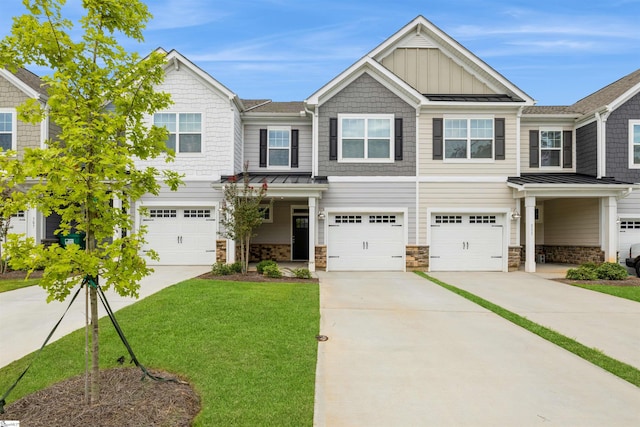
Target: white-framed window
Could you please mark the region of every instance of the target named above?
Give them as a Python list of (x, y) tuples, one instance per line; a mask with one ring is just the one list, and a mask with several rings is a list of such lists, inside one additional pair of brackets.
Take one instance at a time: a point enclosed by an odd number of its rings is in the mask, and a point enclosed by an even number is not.
[(290, 167), (290, 161), (291, 157), (290, 153), (291, 147), (291, 131), (290, 127), (269, 127), (267, 132), (268, 136), (267, 151), (267, 166), (277, 168), (281, 167), (288, 168)]
[(160, 127), (164, 127), (168, 130), (169, 134), (166, 144), (168, 148), (178, 153), (202, 153), (202, 118), (201, 113), (156, 113), (154, 116), (154, 125)]
[(561, 129), (540, 129), (539, 134), (540, 141), (539, 142), (539, 151), (540, 167), (561, 167), (563, 163), (562, 162), (563, 133)]
[(342, 162), (393, 162), (394, 156), (394, 146), (393, 142), (394, 134), (394, 116), (387, 114), (372, 114), (368, 115), (339, 115), (338, 126), (339, 141), (338, 146), (338, 159)]
[(629, 168), (640, 168), (640, 120), (629, 120)]
[(0, 109), (0, 149), (3, 151), (12, 150), (16, 150), (16, 115), (14, 110)]
[(268, 205), (264, 204), (266, 205), (260, 205), (259, 208), (262, 214), (262, 222), (265, 223), (273, 223), (273, 212), (272, 205)]
[(444, 156), (445, 160), (493, 160), (494, 156), (494, 118), (444, 118)]

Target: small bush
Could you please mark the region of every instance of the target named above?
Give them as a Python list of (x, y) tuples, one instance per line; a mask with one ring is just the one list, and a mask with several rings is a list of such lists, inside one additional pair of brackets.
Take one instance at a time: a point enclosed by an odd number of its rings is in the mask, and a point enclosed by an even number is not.
[(297, 268), (293, 270), (292, 271), (296, 278), (305, 279), (310, 279), (312, 278), (311, 273), (307, 268)]
[(599, 279), (606, 280), (623, 280), (628, 277), (628, 273), (626, 269), (621, 265), (617, 263), (609, 262), (605, 262), (598, 266), (595, 270)]
[(221, 276), (234, 274), (237, 271), (234, 271), (234, 264), (227, 264), (218, 262), (218, 263), (213, 264), (212, 269), (212, 274), (214, 275)]
[(242, 273), (242, 263), (239, 261), (237, 261), (229, 265), (229, 267), (231, 271), (231, 274), (237, 274)]
[(275, 261), (271, 260), (263, 260), (259, 262), (256, 267), (258, 273), (260, 274), (264, 274), (264, 271), (265, 267), (273, 265), (277, 266), (277, 264)]
[(584, 269), (595, 270), (599, 267), (599, 265), (595, 263), (591, 262), (586, 262), (588, 263), (581, 264), (579, 267)]
[(263, 271), (263, 275), (264, 275), (271, 278), (281, 278), (282, 274), (279, 268), (275, 262), (273, 264), (269, 264), (264, 267)]
[(580, 267), (576, 269), (569, 269), (566, 274), (566, 278), (572, 280), (597, 280), (598, 276), (594, 269)]

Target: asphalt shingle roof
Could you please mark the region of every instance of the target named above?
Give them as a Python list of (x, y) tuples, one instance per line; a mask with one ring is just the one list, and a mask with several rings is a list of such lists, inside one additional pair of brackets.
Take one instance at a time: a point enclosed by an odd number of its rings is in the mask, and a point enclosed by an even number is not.
[(43, 96), (47, 96), (47, 91), (43, 81), (35, 74), (28, 70), (23, 68), (19, 68), (14, 74), (16, 77), (28, 86)]
[(612, 102), (640, 82), (640, 68), (590, 95), (576, 102), (571, 108), (584, 114), (591, 112)]
[(270, 100), (244, 100), (243, 98), (242, 103), (244, 104), (245, 108), (244, 112), (256, 113), (279, 113), (299, 115), (301, 111), (304, 111), (305, 107), (303, 102), (299, 101), (285, 102), (274, 102)]

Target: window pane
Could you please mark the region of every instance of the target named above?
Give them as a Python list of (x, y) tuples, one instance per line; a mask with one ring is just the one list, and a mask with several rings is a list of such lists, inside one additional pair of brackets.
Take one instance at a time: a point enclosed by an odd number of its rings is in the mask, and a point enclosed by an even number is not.
[(640, 146), (634, 146), (634, 158), (633, 163), (636, 164), (640, 165)]
[(0, 134), (0, 148), (1, 148), (6, 151), (6, 150), (10, 150), (12, 147), (12, 141), (11, 134)]
[(640, 126), (639, 124), (635, 124), (633, 128), (633, 140), (634, 144), (640, 144)]
[(492, 140), (472, 140), (470, 146), (471, 144), (471, 158), (480, 159), (492, 158)]
[(176, 147), (176, 135), (174, 134), (169, 134), (168, 139), (166, 142), (166, 144), (167, 148), (174, 151), (175, 153)]
[(560, 150), (541, 150), (541, 157), (540, 162), (541, 166), (560, 166), (560, 154), (561, 154)]
[(176, 132), (176, 118), (175, 114), (171, 113), (156, 113), (154, 116), (154, 122), (155, 126), (160, 127), (166, 127), (169, 132)]
[(11, 132), (12, 130), (12, 113), (0, 113), (0, 132)]
[(445, 139), (454, 138), (467, 138), (467, 119), (446, 119), (445, 122)]
[(289, 166), (289, 149), (269, 149), (269, 166)]
[(179, 151), (183, 153), (188, 152), (194, 153), (201, 152), (201, 135), (197, 134), (182, 134), (180, 136)]
[(390, 158), (390, 144), (389, 139), (368, 139), (368, 158), (383, 158), (387, 159)]
[(179, 114), (179, 128), (180, 132), (201, 132), (201, 113), (190, 113), (188, 114)]
[(342, 139), (342, 158), (364, 158), (364, 139)]
[(445, 143), (445, 158), (466, 158), (467, 156), (466, 149), (467, 151), (467, 145), (466, 140), (446, 140)]
[(364, 119), (342, 119), (342, 138), (363, 138), (365, 135), (365, 123)]
[(269, 143), (269, 147), (276, 147), (289, 148), (289, 130), (270, 130), (268, 139)]
[(541, 143), (540, 147), (543, 149), (548, 148), (561, 148), (561, 131), (540, 131), (541, 139)]
[(368, 138), (390, 138), (390, 127), (391, 127), (389, 119), (368, 119)]
[(489, 119), (470, 119), (470, 128), (471, 138), (493, 138), (493, 120)]

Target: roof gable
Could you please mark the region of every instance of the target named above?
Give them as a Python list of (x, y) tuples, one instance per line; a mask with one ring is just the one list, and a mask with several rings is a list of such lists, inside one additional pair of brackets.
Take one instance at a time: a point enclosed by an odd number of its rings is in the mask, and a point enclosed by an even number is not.
[(3, 77), (17, 88), (19, 89), (29, 97), (37, 99), (46, 100), (47, 98), (47, 92), (43, 81), (35, 74), (23, 68), (19, 68), (15, 73), (13, 73), (6, 69), (0, 67), (0, 77)]
[(573, 110), (578, 111), (584, 114), (591, 113), (597, 110), (603, 109), (608, 106), (611, 111), (618, 107), (628, 100), (640, 91), (640, 69), (631, 73), (578, 101), (571, 106)]

